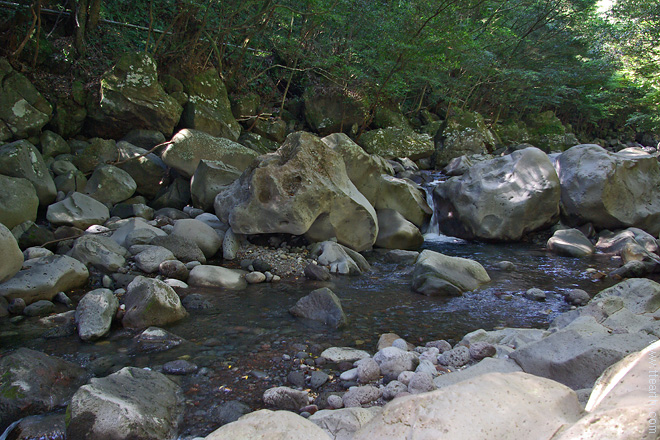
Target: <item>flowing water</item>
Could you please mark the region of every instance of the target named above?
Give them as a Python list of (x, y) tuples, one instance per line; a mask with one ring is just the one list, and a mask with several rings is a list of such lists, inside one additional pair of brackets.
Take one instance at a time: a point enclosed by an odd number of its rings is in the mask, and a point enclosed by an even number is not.
[[(83, 343), (73, 334), (54, 338), (45, 336), (48, 329), (32, 317), (15, 324), (0, 320), (0, 355), (17, 347), (24, 346), (62, 357), (84, 366), (99, 375), (130, 365), (157, 369), (165, 362), (179, 358), (187, 359), (207, 369), (205, 374), (218, 377), (218, 381), (191, 384), (194, 380), (183, 381), (183, 385), (194, 388), (197, 397), (190, 397), (188, 424), (195, 424), (205, 417), (204, 411), (193, 411), (196, 406), (213, 405), (227, 396), (218, 396), (218, 389), (222, 389), (220, 369), (250, 365), (242, 370), (266, 370), (269, 362), (287, 348), (306, 344), (352, 346), (374, 352), (377, 340), (382, 333), (394, 332), (414, 343), (442, 339), (457, 342), (468, 332), (481, 328), (489, 330), (500, 327), (545, 327), (560, 313), (569, 309), (561, 294), (568, 289), (581, 288), (593, 294), (611, 285), (612, 281), (595, 281), (585, 272), (591, 267), (606, 273), (620, 264), (605, 256), (577, 259), (557, 256), (546, 251), (541, 245), (528, 243), (506, 244), (472, 243), (430, 232), (425, 235), (425, 248), (451, 255), (474, 259), (484, 266), (492, 278), (492, 282), (475, 291), (453, 298), (425, 297), (410, 290), (410, 268), (385, 262), (382, 251), (367, 254), (373, 269), (360, 277), (335, 276), (331, 282), (313, 282), (305, 280), (287, 280), (274, 284), (251, 285), (245, 291), (197, 290), (210, 304), (210, 308), (190, 311), (190, 316), (166, 329), (187, 341), (172, 350), (155, 353), (136, 349), (134, 334), (117, 328), (107, 339), (94, 343)], [(345, 329), (335, 330), (299, 321), (287, 312), (299, 299), (318, 287), (330, 287), (340, 299), (350, 323)], [(542, 302), (525, 299), (521, 294), (534, 287), (547, 291), (547, 300)], [(495, 264), (503, 260), (511, 261), (517, 268), (509, 272), (498, 270)], [(252, 402), (264, 391), (256, 386)], [(189, 426), (183, 430), (196, 435), (195, 429)], [(257, 363), (261, 352), (263, 366)], [(214, 390), (200, 390), (208, 386)]]

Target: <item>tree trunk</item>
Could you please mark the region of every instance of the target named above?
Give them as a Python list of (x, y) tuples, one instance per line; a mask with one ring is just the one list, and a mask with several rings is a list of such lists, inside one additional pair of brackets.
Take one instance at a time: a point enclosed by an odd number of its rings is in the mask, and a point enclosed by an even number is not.
[(85, 52), (85, 40), (86, 28), (88, 13), (88, 0), (78, 0), (75, 4), (74, 18), (75, 34), (75, 47), (79, 55), (83, 55)]

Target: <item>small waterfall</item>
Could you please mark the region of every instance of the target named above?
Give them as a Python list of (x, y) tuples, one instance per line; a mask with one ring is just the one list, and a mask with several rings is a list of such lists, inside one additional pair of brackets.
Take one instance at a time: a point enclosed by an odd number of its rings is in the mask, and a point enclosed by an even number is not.
[(439, 235), (439, 227), (437, 215), (434, 204), (433, 192), (435, 185), (431, 186), (433, 182), (429, 186), (425, 186), (424, 188), (426, 195), (426, 201), (432, 211), (432, 215), (430, 220), (423, 235), (433, 234), (434, 235)]

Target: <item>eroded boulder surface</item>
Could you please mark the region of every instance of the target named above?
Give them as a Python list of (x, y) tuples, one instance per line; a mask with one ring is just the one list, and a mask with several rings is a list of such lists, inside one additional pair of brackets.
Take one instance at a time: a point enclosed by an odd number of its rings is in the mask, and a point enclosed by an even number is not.
[(414, 291), (430, 296), (459, 296), (463, 293), (477, 289), (480, 285), (490, 282), (490, 278), (482, 265), (475, 261), (463, 258), (447, 256), (431, 250), (425, 250), (420, 253), (415, 264), (413, 275), (412, 287)]
[(660, 200), (657, 196), (657, 189), (660, 184), (660, 166), (656, 158), (638, 149), (626, 149), (616, 153), (612, 153), (595, 144), (583, 144), (571, 148), (560, 155), (557, 164), (559, 177), (561, 184), (561, 201), (566, 222), (576, 226), (590, 222), (598, 229), (618, 229), (632, 226), (640, 228), (656, 236), (660, 233)]
[(39, 199), (40, 205), (47, 206), (55, 200), (57, 192), (55, 184), (42, 157), (41, 153), (27, 140), (20, 140), (9, 144), (6, 144), (0, 147), (0, 173), (7, 176), (24, 178), (30, 181), (34, 188)]
[(277, 152), (259, 157), (229, 188), (218, 194), (215, 200), (215, 212), (222, 221), (231, 225), (233, 231), (242, 234), (274, 233), (307, 234), (312, 241), (321, 241), (336, 237), (339, 243), (358, 251), (371, 248), (376, 239), (378, 231), (377, 217), (373, 208), (348, 177), (342, 158), (313, 134), (298, 132), (290, 135)]
[(359, 143), (368, 153), (377, 155), (387, 159), (408, 157), (413, 160), (430, 157), (434, 152), (435, 147), (432, 139), (430, 135), (416, 133), (412, 131), (391, 127), (390, 128), (374, 130), (364, 133), (360, 138)]
[(88, 385), (82, 386), (74, 395), (68, 408), (69, 420), (67, 427), (67, 438), (83, 439), (112, 439), (171, 440), (176, 439), (183, 416), (184, 400), (181, 388), (161, 373), (133, 367), (126, 367), (115, 373), (103, 378), (93, 378)]
[(436, 186), (434, 196), (440, 229), (445, 234), (467, 239), (478, 239), (502, 241), (518, 241), (524, 234), (551, 226), (559, 220), (560, 187), (558, 178), (552, 163), (546, 154), (533, 146), (500, 158), (476, 164), (460, 177), (454, 177)]

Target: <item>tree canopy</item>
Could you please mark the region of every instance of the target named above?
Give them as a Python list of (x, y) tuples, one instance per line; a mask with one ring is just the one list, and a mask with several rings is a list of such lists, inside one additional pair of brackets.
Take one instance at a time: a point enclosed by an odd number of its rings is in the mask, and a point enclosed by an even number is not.
[[(306, 87), (339, 88), (364, 100), (371, 111), (382, 105), (398, 106), (411, 115), (425, 107), (441, 115), (453, 107), (481, 112), (492, 124), (504, 119), (521, 120), (549, 109), (580, 133), (603, 136), (616, 131), (659, 131), (660, 117), (657, 110), (660, 97), (660, 0), (616, 0), (611, 10), (603, 11), (599, 0), (248, 0), (236, 1), (206, 0), (76, 0), (73, 11), (87, 8), (87, 21), (76, 20), (76, 14), (70, 13), (77, 53), (84, 59), (85, 44), (115, 53), (120, 49), (145, 50), (155, 55), (170, 73), (216, 66), (232, 90), (259, 92), (267, 101), (280, 102), (300, 97)], [(53, 34), (37, 33), (33, 17), (37, 8), (64, 12), (71, 2), (52, 0), (21, 0), (24, 7), (7, 16), (0, 27), (6, 56), (14, 56), (24, 41), (52, 38)], [(106, 22), (132, 23), (133, 27), (109, 27)]]

